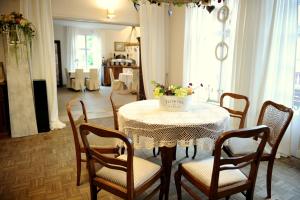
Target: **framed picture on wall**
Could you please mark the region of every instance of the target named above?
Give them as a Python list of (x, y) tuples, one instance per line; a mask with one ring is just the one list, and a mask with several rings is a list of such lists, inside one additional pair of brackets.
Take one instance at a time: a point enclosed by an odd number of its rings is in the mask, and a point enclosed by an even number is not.
[(114, 50), (117, 51), (124, 52), (125, 50), (125, 44), (127, 43), (123, 42), (114, 42)]

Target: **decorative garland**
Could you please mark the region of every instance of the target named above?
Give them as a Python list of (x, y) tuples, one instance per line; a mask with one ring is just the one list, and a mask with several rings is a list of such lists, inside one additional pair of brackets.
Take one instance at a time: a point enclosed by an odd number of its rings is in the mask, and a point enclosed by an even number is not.
[[(201, 7), (205, 8), (210, 14), (215, 8), (215, 7), (216, 6), (212, 5), (212, 1), (217, 1), (217, 3), (225, 2), (225, 0), (132, 0), (133, 3), (136, 10), (139, 10), (139, 6), (144, 3), (149, 2), (152, 4), (157, 4), (159, 7), (162, 3), (169, 4), (169, 9), (171, 5), (178, 6), (184, 6), (182, 5), (190, 6), (194, 6)], [(171, 15), (173, 13), (169, 11), (169, 15)]]

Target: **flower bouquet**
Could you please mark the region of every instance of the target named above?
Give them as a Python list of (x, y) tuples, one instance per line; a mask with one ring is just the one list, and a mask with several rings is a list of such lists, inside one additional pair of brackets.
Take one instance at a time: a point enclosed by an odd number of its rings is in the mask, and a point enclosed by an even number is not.
[[(9, 14), (4, 14), (0, 16), (0, 33), (8, 33), (9, 35), (10, 43), (13, 44), (19, 43), (23, 40), (31, 42), (31, 41), (35, 34), (35, 29), (32, 23), (30, 22), (25, 18), (24, 18), (22, 14), (16, 12), (12, 12)], [(20, 33), (24, 34), (25, 39), (24, 37), (23, 39), (21, 34), (20, 36)]]
[[(189, 109), (189, 105), (191, 105), (191, 96), (194, 92), (194, 90), (192, 87), (192, 83), (188, 83), (190, 84), (186, 87), (184, 87), (177, 85), (173, 85), (167, 86), (167, 87), (154, 81), (150, 82), (154, 85), (154, 95), (155, 97), (160, 99), (160, 108), (163, 110), (176, 112), (177, 111), (186, 111)], [(200, 86), (202, 87), (202, 83)]]

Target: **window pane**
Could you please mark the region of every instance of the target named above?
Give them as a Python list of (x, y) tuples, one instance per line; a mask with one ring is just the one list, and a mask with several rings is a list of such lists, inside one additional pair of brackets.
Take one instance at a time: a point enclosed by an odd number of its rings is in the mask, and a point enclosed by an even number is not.
[(88, 50), (87, 53), (87, 66), (89, 67), (94, 65), (93, 54), (94, 53), (90, 50)]
[(80, 35), (76, 36), (76, 47), (79, 48), (85, 48), (85, 35)]
[[(297, 42), (297, 50), (296, 67), (294, 83), (294, 97), (293, 102), (295, 110), (300, 108), (300, 37), (298, 37)], [(299, 6), (297, 7), (299, 8)], [(297, 10), (299, 11), (299, 9)]]
[(93, 43), (96, 42), (93, 40), (95, 40), (94, 36), (88, 35), (86, 36), (87, 40), (87, 48), (90, 49), (93, 47)]
[(86, 57), (85, 50), (78, 50), (80, 51), (76, 51), (76, 57), (78, 60), (78, 68), (85, 68), (86, 66)]

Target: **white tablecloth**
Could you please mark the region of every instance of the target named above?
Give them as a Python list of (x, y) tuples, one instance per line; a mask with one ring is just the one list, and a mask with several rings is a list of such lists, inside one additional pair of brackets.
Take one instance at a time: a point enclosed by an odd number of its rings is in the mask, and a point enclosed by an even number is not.
[[(125, 105), (120, 108), (118, 113), (119, 121), (119, 128), (133, 139), (135, 149), (136, 148), (151, 148), (159, 146), (164, 146), (171, 147), (177, 144), (181, 146), (189, 146), (196, 143), (206, 149), (211, 149), (213, 143), (221, 133), (228, 129), (229, 125), (229, 113), (224, 109), (218, 106), (205, 103), (201, 103), (196, 105), (191, 105), (188, 111), (184, 112), (172, 112), (164, 111), (159, 108), (159, 100), (146, 100), (130, 103)], [(205, 141), (201, 139), (206, 138)]]
[(133, 74), (131, 73), (120, 73), (119, 76), (119, 80), (123, 82), (124, 82), (127, 87), (128, 88), (129, 88), (133, 80)]

